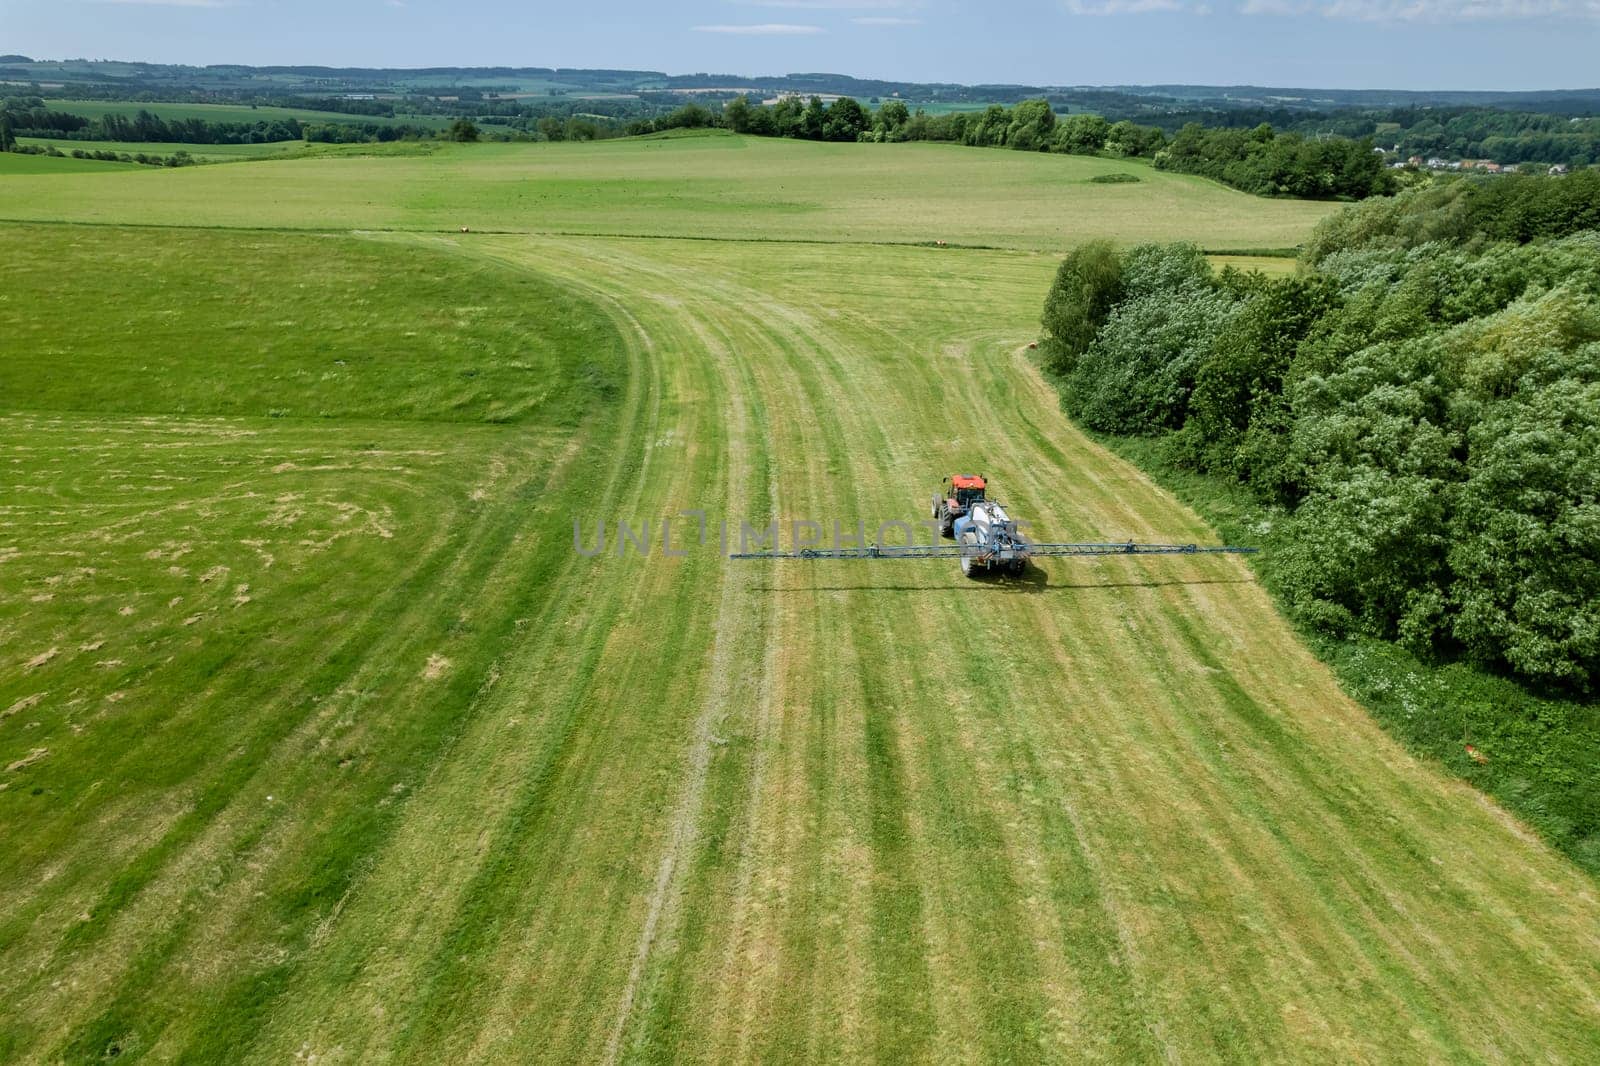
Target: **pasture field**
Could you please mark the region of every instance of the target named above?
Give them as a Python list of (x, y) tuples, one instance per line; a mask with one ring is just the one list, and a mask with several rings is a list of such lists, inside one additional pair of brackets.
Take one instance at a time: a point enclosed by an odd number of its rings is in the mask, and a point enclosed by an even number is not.
[(197, 160), (214, 161), (231, 161), (285, 157), (307, 151), (307, 144), (299, 140), (251, 144), (193, 144), (177, 142), (117, 142), (23, 137), (18, 139), (20, 144), (54, 148), (69, 155), (73, 150), (98, 151), (165, 156), (186, 152)]
[(1214, 269), (1220, 270), (1229, 267), (1239, 271), (1250, 272), (1258, 272), (1272, 276), (1295, 274), (1299, 264), (1295, 258), (1283, 256), (1237, 255), (1223, 254), (1207, 256)]
[(109, 169), (126, 171), (136, 169), (139, 164), (108, 162), (12, 153), (0, 153), (0, 176), (25, 175), (51, 175), (75, 173), (93, 173)]
[(441, 146), (433, 153), (374, 160), (361, 151), (249, 168), (200, 168), (153, 183), (105, 175), (9, 182), (0, 215), (8, 219), (183, 224), (194, 221), (199, 204), (207, 223), (244, 227), (276, 227), (502, 231), (793, 240), (953, 243), (1053, 251), (1096, 236), (1129, 242), (1186, 238), (1214, 250), (1293, 246), (1336, 205), (1255, 198), (1199, 178), (1141, 168), (1139, 184), (1093, 184), (1094, 175), (1131, 169), (1129, 161), (918, 144), (867, 146), (711, 135), (581, 143)]
[(436, 128), (448, 126), (452, 118), (440, 116), (371, 116), (303, 108), (197, 103), (181, 103), (48, 99), (45, 104), (51, 109), (97, 119), (109, 114), (135, 115), (142, 109), (164, 120), (197, 119), (215, 123), (251, 123), (284, 119), (293, 119), (309, 123), (329, 123), (370, 122), (382, 125), (403, 124)]
[[(1056, 259), (1037, 250), (894, 247), (844, 241), (859, 220), (847, 197), (815, 218), (833, 243), (768, 242), (773, 212), (706, 214), (744, 240), (641, 239), (601, 234), (370, 232), (346, 185), (354, 159), (214, 169), (289, 173), (309, 189), (268, 205), (261, 191), (191, 200), (187, 226), (3, 225), (0, 391), (0, 798), (0, 1060), (651, 1061), (664, 1059), (1594, 1061), (1600, 1050), (1600, 897), (1594, 883), (1476, 791), (1406, 753), (1334, 685), (1237, 558), (1048, 559), (1023, 581), (971, 582), (946, 563), (737, 563), (720, 558), (716, 522), (917, 520), (941, 474), (978, 468), (1041, 539), (1212, 539), (1197, 517), (1068, 424), (1026, 352)], [(439, 165), (433, 212), (449, 209), (462, 155), (364, 160), (376, 188), (389, 164)], [(616, 520), (653, 523), (653, 551), (577, 552)], [(312, 232), (231, 231), (251, 209)], [(1167, 237), (1203, 236), (1199, 212), (1166, 216)], [(160, 171), (148, 191), (159, 206), (183, 171)], [(713, 544), (696, 546), (691, 511), (705, 512)]]
[[(981, 112), (991, 106), (991, 102), (972, 102), (962, 101), (940, 102), (933, 101), (919, 102), (908, 101), (904, 101), (909, 109), (913, 114), (920, 110), (932, 115), (946, 114), (956, 112)], [(1011, 104), (1000, 104), (1009, 108)]]

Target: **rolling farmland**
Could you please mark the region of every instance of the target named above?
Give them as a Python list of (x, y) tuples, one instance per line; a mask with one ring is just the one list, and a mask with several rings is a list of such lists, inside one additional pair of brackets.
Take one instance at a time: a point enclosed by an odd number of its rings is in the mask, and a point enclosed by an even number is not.
[[(1114, 231), (1239, 248), (1293, 245), (1326, 206), (1267, 202), (1153, 171), (1139, 185), (1094, 186), (1086, 176), (1128, 164), (906, 145), (889, 150), (707, 138), (598, 145), (482, 146), (421, 156), (319, 158), (183, 171), (3, 174), (5, 224), (0, 376), (0, 767), (0, 1059), (650, 1060), (667, 1058), (1593, 1060), (1600, 1050), (1600, 900), (1593, 882), (1472, 789), (1409, 757), (1336, 687), (1236, 558), (1047, 560), (1020, 583), (969, 582), (941, 563), (730, 563), (714, 545), (664, 556), (659, 523), (692, 510), (729, 522), (918, 520), (943, 473), (977, 468), (1041, 539), (1212, 539), (1195, 516), (1068, 424), (1026, 352), (1061, 242)], [(654, 523), (654, 552), (575, 552), (574, 519), (591, 547), (599, 522)], [(935, 237), (994, 248), (896, 247)]]
[(384, 125), (405, 124), (433, 127), (448, 126), (449, 119), (438, 116), (409, 116), (361, 115), (355, 113), (299, 108), (198, 103), (174, 103), (127, 101), (98, 101), (50, 99), (50, 108), (95, 119), (112, 114), (133, 116), (143, 109), (164, 120), (198, 119), (214, 123), (235, 123), (246, 124), (293, 119), (308, 123), (323, 122), (341, 123), (355, 121)]
[[(1044, 251), (1098, 236), (1129, 242), (1183, 237), (1215, 250), (1292, 247), (1336, 205), (1250, 197), (1200, 178), (1159, 172), (1126, 160), (969, 150), (951, 145), (907, 144), (882, 152), (858, 146), (705, 135), (531, 146), (514, 144), (361, 146), (250, 168), (198, 168), (154, 182), (91, 176), (15, 183), (0, 208), (4, 219), (187, 224), (203, 203), (206, 223), (234, 227), (460, 230), (700, 237), (785, 241), (946, 242)], [(1138, 169), (1139, 184), (1090, 183), (1097, 174)]]
[(49, 175), (72, 173), (103, 174), (109, 171), (128, 171), (137, 168), (137, 164), (11, 153), (0, 154), (0, 175)]
[(201, 144), (177, 142), (131, 142), (93, 141), (25, 137), (19, 139), (20, 144), (48, 148), (53, 147), (59, 152), (70, 155), (75, 149), (87, 152), (106, 151), (136, 155), (141, 153), (158, 156), (168, 156), (183, 152), (198, 160), (214, 162), (283, 157), (307, 151), (306, 143), (298, 140), (244, 144)]

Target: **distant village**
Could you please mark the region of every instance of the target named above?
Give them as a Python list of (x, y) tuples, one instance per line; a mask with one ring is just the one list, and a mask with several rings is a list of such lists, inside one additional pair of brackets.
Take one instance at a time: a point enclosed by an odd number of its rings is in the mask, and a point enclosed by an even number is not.
[[(1394, 158), (1388, 165), (1391, 170), (1426, 170), (1434, 172), (1473, 172), (1489, 174), (1512, 174), (1520, 172), (1545, 172), (1552, 176), (1566, 175), (1570, 170), (1566, 164), (1545, 165), (1533, 163), (1520, 164), (1503, 164), (1487, 159), (1472, 159), (1448, 160), (1438, 157), (1423, 157), (1416, 154), (1404, 159)], [(1387, 157), (1397, 155), (1398, 149), (1392, 151), (1375, 147), (1375, 152)]]

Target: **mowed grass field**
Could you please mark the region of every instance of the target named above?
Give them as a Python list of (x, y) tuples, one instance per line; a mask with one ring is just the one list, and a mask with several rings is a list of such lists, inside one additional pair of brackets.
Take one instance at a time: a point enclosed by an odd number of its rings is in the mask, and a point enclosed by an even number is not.
[[(0, 831), (0, 1058), (21, 1061), (646, 1061), (659, 1059), (1593, 1061), (1600, 1051), (1600, 902), (1594, 883), (1477, 792), (1406, 754), (1334, 686), (1236, 558), (1047, 560), (1022, 582), (971, 582), (946, 563), (735, 563), (719, 557), (716, 522), (918, 520), (940, 475), (976, 467), (1041, 538), (1211, 539), (1195, 516), (1070, 427), (1027, 356), (1056, 257), (1034, 251), (518, 234), (255, 232), (200, 227), (11, 225), (0, 229), (9, 283), (0, 294), (0, 471)], [(654, 550), (584, 556), (600, 522), (652, 523)], [(187, 221), (235, 223), (237, 200), (194, 201)], [(711, 521), (713, 544), (694, 546), (695, 510)], [(823, 213), (835, 242), (853, 221)]]
[(143, 109), (164, 120), (199, 119), (209, 122), (250, 124), (258, 122), (294, 119), (307, 123), (330, 123), (369, 122), (383, 125), (406, 124), (433, 128), (447, 126), (452, 119), (438, 116), (403, 116), (361, 115), (304, 108), (218, 104), (121, 101), (93, 101), (51, 98), (45, 101), (48, 108), (97, 119), (109, 114), (135, 115)]
[(178, 142), (130, 142), (84, 141), (25, 137), (18, 140), (20, 144), (54, 148), (69, 155), (74, 150), (93, 151), (109, 151), (134, 155), (141, 154), (167, 156), (184, 151), (195, 159), (209, 161), (232, 161), (284, 157), (306, 151), (306, 143), (298, 140), (251, 144), (193, 144)]
[[(719, 135), (581, 143), (472, 145), (376, 160), (364, 149), (249, 168), (203, 168), (155, 182), (105, 175), (9, 183), (0, 216), (7, 219), (188, 224), (202, 203), (207, 223), (238, 227), (460, 230), (797, 240), (951, 243), (1053, 251), (1097, 236), (1127, 242), (1185, 237), (1213, 250), (1289, 247), (1336, 205), (1255, 198), (1196, 177), (1165, 173), (1120, 160), (970, 149), (946, 144), (837, 145)], [(1132, 167), (1142, 176), (1137, 184), (1094, 184), (1091, 177)]]
[(135, 169), (139, 164), (102, 161), (97, 161), (14, 153), (0, 153), (0, 176), (52, 175), (74, 173), (96, 173), (106, 169), (127, 171)]

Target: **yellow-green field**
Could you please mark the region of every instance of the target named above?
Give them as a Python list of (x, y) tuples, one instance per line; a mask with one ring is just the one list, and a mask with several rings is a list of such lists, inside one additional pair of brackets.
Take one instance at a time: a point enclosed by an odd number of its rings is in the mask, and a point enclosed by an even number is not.
[[(651, 143), (467, 148), (428, 158), (321, 159), (206, 169), (249, 179), (236, 197), (183, 171), (0, 178), (7, 214), (143, 224), (1, 226), (0, 398), (0, 834), (0, 1060), (370, 1061), (892, 1060), (897, 1061), (1594, 1061), (1600, 1054), (1600, 901), (1593, 882), (1484, 797), (1407, 754), (1339, 691), (1236, 558), (1046, 560), (1023, 581), (969, 582), (948, 562), (729, 562), (715, 544), (715, 522), (918, 520), (942, 474), (977, 468), (1041, 539), (1212, 539), (1194, 515), (1068, 424), (1027, 353), (1061, 240), (1110, 227), (1101, 194), (1128, 194), (1123, 234), (1216, 243), (1211, 210), (1260, 215), (1244, 248), (1294, 245), (1323, 206), (1265, 203), (1182, 178), (1103, 187), (1067, 178), (1093, 162), (979, 150), (704, 142), (661, 157)], [(534, 181), (572, 181), (555, 219), (517, 207), (515, 233), (424, 233)], [(596, 232), (643, 221), (621, 176), (666, 170), (686, 197), (657, 223), (740, 240), (639, 239)], [(778, 160), (820, 243), (793, 243), (799, 220), (754, 198), (749, 159)], [(583, 557), (572, 538), (618, 520), (654, 526), (654, 551)], [(986, 250), (858, 243), (913, 240), (931, 219), (942, 239), (1016, 246)], [(938, 166), (993, 168), (981, 193), (938, 181)], [(1034, 190), (1044, 203), (995, 202), (1003, 187)], [(695, 546), (693, 510), (712, 522), (713, 544)], [(873, 187), (892, 204), (879, 219), (861, 205)], [(666, 518), (686, 556), (661, 553)]]
[(1253, 271), (1273, 276), (1295, 273), (1298, 265), (1295, 258), (1285, 256), (1214, 255), (1207, 257), (1214, 268), (1220, 270), (1230, 267), (1235, 270), (1249, 272)]
[(103, 173), (109, 171), (134, 169), (138, 164), (89, 160), (14, 153), (0, 153), (0, 176), (23, 175), (54, 175), (70, 173)]
[[(1209, 249), (1288, 247), (1297, 243), (1334, 204), (1257, 199), (1200, 178), (1157, 171), (1122, 160), (970, 149), (934, 144), (863, 146), (712, 135), (545, 145), (486, 144), (374, 159), (368, 147), (249, 168), (200, 168), (156, 182), (99, 175), (14, 183), (0, 206), (0, 218), (184, 225), (197, 219), (225, 226), (498, 231), (766, 239), (973, 244), (1052, 251), (1097, 236), (1128, 242), (1186, 237)], [(1138, 184), (1094, 184), (1090, 177), (1139, 168)]]
[(194, 144), (175, 142), (129, 142), (81, 141), (25, 137), (18, 140), (21, 144), (42, 147), (54, 147), (57, 151), (70, 155), (75, 149), (88, 152), (109, 151), (134, 155), (140, 154), (168, 156), (184, 151), (197, 160), (212, 161), (227, 161), (281, 157), (306, 151), (308, 147), (300, 140), (252, 144)]
[(374, 116), (300, 108), (199, 103), (176, 103), (129, 101), (95, 101), (52, 98), (46, 102), (49, 108), (95, 119), (114, 114), (133, 116), (143, 109), (164, 120), (198, 119), (213, 123), (249, 124), (294, 119), (307, 123), (373, 123), (382, 125), (407, 124), (428, 127), (441, 127), (449, 124), (449, 117), (412, 115)]

